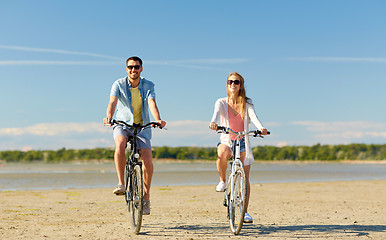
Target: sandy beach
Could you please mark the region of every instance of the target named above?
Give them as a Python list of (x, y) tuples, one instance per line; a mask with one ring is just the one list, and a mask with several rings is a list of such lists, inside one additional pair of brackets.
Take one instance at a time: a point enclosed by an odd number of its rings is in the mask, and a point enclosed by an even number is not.
[(128, 227), (127, 211), (124, 198), (111, 194), (112, 189), (72, 189), (68, 190), (16, 191), (0, 192), (1, 210), (0, 239), (229, 239), (336, 239), (386, 239), (386, 180), (375, 180), (373, 181), (340, 181), (330, 182), (253, 184), (251, 188), (252, 194), (249, 211), (254, 218), (254, 223), (244, 225), (240, 235), (235, 236), (230, 232), (225, 209), (222, 205), (223, 194), (214, 191), (214, 186), (176, 186), (152, 187), (152, 195), (151, 215), (145, 216), (140, 235), (133, 235)]

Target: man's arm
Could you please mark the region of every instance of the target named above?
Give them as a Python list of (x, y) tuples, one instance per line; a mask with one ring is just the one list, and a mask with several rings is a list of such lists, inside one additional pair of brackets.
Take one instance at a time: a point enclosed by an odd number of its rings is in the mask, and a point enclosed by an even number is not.
[(114, 96), (110, 96), (110, 100), (107, 109), (106, 114), (106, 118), (103, 119), (103, 123), (106, 124), (110, 124), (113, 116), (115, 112), (116, 107), (118, 99), (118, 98)]
[(154, 118), (156, 122), (160, 123), (161, 127), (164, 127), (166, 124), (166, 122), (162, 120), (161, 119), (158, 108), (156, 102), (154, 98), (149, 98), (148, 102), (150, 111)]

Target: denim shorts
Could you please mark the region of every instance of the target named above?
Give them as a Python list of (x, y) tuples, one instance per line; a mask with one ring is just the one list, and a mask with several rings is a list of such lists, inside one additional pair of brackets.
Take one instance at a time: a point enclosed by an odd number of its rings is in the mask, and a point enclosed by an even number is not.
[[(123, 126), (119, 125), (115, 125), (113, 128), (113, 136), (115, 140), (118, 136), (122, 135), (126, 137), (128, 139), (133, 136), (133, 130), (124, 128)], [(150, 149), (151, 151), (151, 144), (150, 139), (145, 139), (147, 138), (143, 137), (142, 132), (139, 132), (137, 135), (137, 140), (136, 142), (138, 149)]]
[[(240, 138), (240, 153), (245, 152), (246, 150), (245, 144), (245, 140), (244, 136), (241, 140)], [(232, 153), (235, 152), (236, 146), (236, 140), (231, 140), (231, 147), (230, 149)], [(218, 146), (222, 143), (220, 142), (216, 145)]]

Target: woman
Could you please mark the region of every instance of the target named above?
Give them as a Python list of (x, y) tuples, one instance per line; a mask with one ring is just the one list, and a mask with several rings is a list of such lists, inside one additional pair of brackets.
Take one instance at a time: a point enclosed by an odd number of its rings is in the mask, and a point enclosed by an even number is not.
[[(232, 72), (227, 79), (227, 97), (218, 99), (215, 104), (215, 110), (210, 125), (210, 129), (217, 130), (218, 125), (228, 127), (237, 132), (248, 131), (248, 125), (250, 121), (262, 132), (262, 135), (266, 135), (267, 131), (260, 122), (254, 110), (252, 102), (249, 98), (246, 97), (246, 92), (244, 86), (244, 79), (238, 72)], [(220, 181), (215, 190), (219, 192), (224, 192), (226, 187), (225, 181), (226, 177), (227, 161), (231, 156), (231, 148), (235, 140), (235, 136), (231, 134), (221, 134), (220, 141), (218, 145), (218, 149), (217, 168), (219, 173)], [(244, 218), (244, 222), (248, 223), (252, 223), (253, 219), (247, 211), (249, 202), (250, 190), (249, 176), (251, 165), (254, 161), (250, 144), (249, 143), (249, 137), (245, 136), (240, 141), (241, 159), (245, 171), (247, 182), (247, 189), (246, 212)]]

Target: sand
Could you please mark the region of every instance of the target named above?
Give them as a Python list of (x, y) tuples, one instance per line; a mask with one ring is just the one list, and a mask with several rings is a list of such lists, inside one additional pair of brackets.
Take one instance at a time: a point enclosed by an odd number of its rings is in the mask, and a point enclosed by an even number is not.
[(234, 236), (230, 231), (226, 215), (226, 209), (222, 206), (223, 194), (214, 191), (214, 186), (175, 186), (153, 187), (151, 194), (151, 215), (144, 217), (140, 235), (133, 235), (128, 226), (128, 213), (123, 196), (114, 196), (111, 189), (80, 189), (0, 192), (0, 239), (230, 239), (379, 239), (386, 239), (386, 180), (352, 181), (297, 183), (282, 183), (254, 184), (251, 188), (252, 193), (249, 212), (254, 218), (254, 223), (244, 225), (239, 236)]

